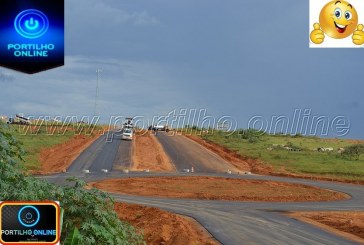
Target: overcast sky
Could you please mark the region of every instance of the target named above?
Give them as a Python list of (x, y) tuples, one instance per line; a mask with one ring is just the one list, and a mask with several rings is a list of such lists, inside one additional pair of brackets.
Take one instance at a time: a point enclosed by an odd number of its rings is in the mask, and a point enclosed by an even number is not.
[(268, 119), (273, 115), (283, 115), (291, 118), (295, 109), (312, 109), (312, 114), (332, 118), (343, 115), (351, 122), (351, 131), (347, 137), (364, 139), (364, 115), (363, 106), (364, 98), (363, 49), (308, 49), (308, 1), (216, 0), (185, 0), (181, 1), (153, 0), (122, 1), (118, 0), (66, 0), (66, 66), (34, 75), (27, 75), (0, 68), (0, 114), (11, 115), (22, 112), (26, 115), (92, 115), (94, 110), (96, 75), (96, 68), (103, 68), (100, 83), (99, 106), (98, 111), (105, 122), (110, 115), (133, 116), (144, 116), (163, 115), (175, 109), (206, 109), (208, 114), (215, 117), (230, 116), (238, 121), (240, 127), (246, 127), (250, 118), (257, 115)]

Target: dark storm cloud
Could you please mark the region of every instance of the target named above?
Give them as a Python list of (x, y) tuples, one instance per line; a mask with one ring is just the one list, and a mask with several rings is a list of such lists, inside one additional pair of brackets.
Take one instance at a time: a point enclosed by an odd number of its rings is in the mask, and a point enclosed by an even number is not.
[(102, 68), (99, 87), (99, 112), (106, 117), (113, 114), (132, 115), (149, 115), (162, 114), (180, 108), (206, 108), (209, 114), (233, 116), (243, 128), (253, 115), (291, 115), (295, 108), (311, 108), (313, 114), (330, 116), (343, 115), (351, 119), (353, 128), (351, 137), (364, 137), (361, 126), (364, 122), (364, 115), (358, 114), (356, 110), (347, 110), (363, 104), (362, 61), (361, 49), (308, 49), (308, 3), (283, 0), (278, 4), (274, 1), (202, 0), (169, 1), (165, 0), (151, 1), (83, 0), (77, 1), (66, 0), (66, 63), (65, 67), (32, 76), (27, 76), (7, 71), (4, 80), (13, 79), (10, 86), (1, 86), (0, 101), (3, 106), (2, 113), (12, 114), (20, 112), (27, 114), (92, 114), (94, 110), (96, 83), (96, 69)]

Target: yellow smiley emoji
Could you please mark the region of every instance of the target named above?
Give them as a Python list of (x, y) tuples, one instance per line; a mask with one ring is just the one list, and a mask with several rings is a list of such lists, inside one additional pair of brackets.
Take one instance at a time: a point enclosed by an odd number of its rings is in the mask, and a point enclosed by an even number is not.
[(358, 15), (356, 9), (349, 3), (345, 1), (341, 0), (335, 0), (326, 4), (322, 9), (320, 13), (319, 20), (319, 24), (317, 23), (314, 24), (314, 29), (311, 33), (310, 38), (313, 43), (319, 44), (323, 42), (325, 37), (325, 34), (335, 39), (342, 39), (347, 37), (353, 34), (353, 43), (360, 45), (364, 43), (364, 37), (363, 26), (358, 24)]
[(332, 1), (325, 5), (321, 11), (319, 19), (320, 24), (324, 33), (333, 38), (338, 39), (346, 38), (352, 34), (356, 28), (358, 23), (358, 16), (356, 11), (354, 7), (349, 3), (345, 1)]

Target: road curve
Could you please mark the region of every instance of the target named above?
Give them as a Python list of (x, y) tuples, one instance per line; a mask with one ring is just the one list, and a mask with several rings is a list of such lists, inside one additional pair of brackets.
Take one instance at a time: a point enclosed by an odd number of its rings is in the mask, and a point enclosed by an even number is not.
[[(350, 200), (330, 202), (299, 202), (293, 203), (261, 202), (240, 202), (218, 201), (195, 200), (129, 196), (113, 194), (114, 198), (119, 201), (142, 204), (152, 206), (176, 213), (193, 217), (207, 229), (217, 240), (226, 245), (245, 244), (321, 244), (333, 245), (356, 244), (357, 243), (322, 230), (309, 224), (303, 223), (293, 218), (288, 217), (282, 214), (282, 212), (291, 211), (303, 211), (334, 210), (338, 211), (349, 210), (364, 210), (364, 188), (361, 186), (323, 182), (315, 182), (307, 180), (262, 176), (235, 176), (235, 178), (254, 179), (279, 181), (304, 184), (338, 191), (346, 193), (353, 197)], [(230, 175), (214, 175), (224, 177), (233, 177)]]
[[(159, 198), (112, 194), (117, 201), (133, 203), (156, 207), (169, 211), (189, 216), (195, 219), (211, 233), (217, 240), (226, 245), (249, 244), (313, 244), (338, 245), (359, 244), (284, 215), (281, 213), (288, 211), (316, 211), (323, 210), (335, 211), (364, 210), (364, 190), (363, 186), (296, 179), (266, 176), (244, 175), (229, 175), (221, 173), (214, 173), (207, 161), (200, 165), (192, 165), (200, 162), (199, 147), (187, 139), (178, 139), (178, 137), (169, 137), (163, 133), (158, 132), (157, 137), (163, 143), (172, 146), (164, 148), (171, 154), (175, 154), (173, 160), (179, 169), (195, 166), (197, 171), (205, 171), (210, 173), (183, 174), (179, 173), (164, 174), (136, 173), (124, 174), (118, 170), (104, 173), (99, 170), (103, 168), (110, 170), (116, 165), (130, 164), (130, 142), (122, 141), (117, 134), (106, 135), (97, 140), (78, 157), (66, 173), (42, 177), (53, 183), (61, 185), (66, 183), (66, 177), (75, 176), (88, 182), (92, 182), (110, 178), (148, 177), (155, 176), (212, 176), (236, 178), (270, 180), (304, 184), (339, 191), (349, 194), (352, 198), (346, 201), (293, 203), (263, 202), (237, 202)], [(185, 153), (185, 144), (190, 144), (195, 150), (191, 153)], [(81, 173), (84, 168), (94, 170), (89, 174)], [(211, 153), (211, 159), (216, 157)]]
[(171, 136), (170, 134), (163, 132), (157, 132), (156, 136), (159, 141), (167, 154), (175, 166), (178, 172), (182, 172), (186, 169), (190, 169), (193, 167), (195, 172), (206, 173), (211, 173), (226, 172), (229, 170), (239, 171), (235, 167), (219, 156), (195, 142), (183, 136), (179, 135), (175, 135)]
[[(220, 242), (225, 245), (250, 244), (275, 244), (279, 245), (284, 244), (311, 244), (340, 245), (359, 244), (313, 226), (284, 215), (285, 211), (364, 211), (364, 190), (363, 186), (297, 179), (266, 176), (245, 175), (209, 174), (204, 174), (203, 176), (267, 180), (304, 184), (338, 191), (346, 193), (353, 198), (344, 201), (324, 202), (245, 202), (223, 201), (146, 197), (115, 194), (111, 194), (116, 201), (132, 203), (151, 206), (175, 213), (189, 216), (195, 219), (203, 226)], [(123, 174), (119, 172), (112, 172), (101, 175), (99, 174), (78, 175), (86, 181), (91, 182), (112, 178), (150, 177), (157, 176), (186, 176), (186, 174), (159, 174), (137, 173)], [(51, 182), (61, 184), (69, 175), (68, 173), (45, 177)], [(196, 174), (188, 174), (188, 176), (200, 176)]]

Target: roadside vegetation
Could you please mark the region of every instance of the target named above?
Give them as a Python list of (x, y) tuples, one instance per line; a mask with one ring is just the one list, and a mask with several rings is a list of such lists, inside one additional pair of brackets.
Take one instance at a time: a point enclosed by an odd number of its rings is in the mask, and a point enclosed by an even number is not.
[(272, 166), (275, 173), (287, 173), (300, 174), (314, 176), (321, 176), (352, 181), (364, 181), (364, 141), (341, 139), (327, 139), (316, 137), (307, 137), (300, 135), (288, 135), (280, 134), (272, 135), (252, 129), (242, 130), (233, 133), (229, 132), (216, 131), (198, 130), (193, 131), (206, 141), (214, 142), (227, 148), (247, 158), (259, 160), (266, 165)]
[(26, 154), (24, 156), (24, 166), (29, 170), (40, 170), (40, 154), (42, 150), (53, 147), (57, 145), (62, 144), (66, 142), (72, 138), (78, 135), (83, 135), (87, 137), (91, 137), (93, 135), (102, 131), (102, 126), (79, 124), (69, 124), (54, 123), (50, 124), (42, 123), (37, 123), (34, 125), (3, 125), (8, 127), (8, 131), (21, 142), (23, 148)]
[(36, 179), (24, 173), (22, 166), (24, 153), (21, 143), (14, 136), (14, 131), (6, 125), (0, 124), (0, 200), (5, 201), (9, 200), (14, 201), (50, 200), (59, 201), (64, 212), (61, 239), (61, 244), (144, 244), (143, 239), (132, 226), (119, 220), (117, 215), (114, 210), (114, 202), (112, 198), (106, 194), (98, 190), (94, 189), (87, 191), (83, 188), (85, 183), (75, 179), (70, 179), (74, 186), (61, 187), (54, 185), (42, 180)]

